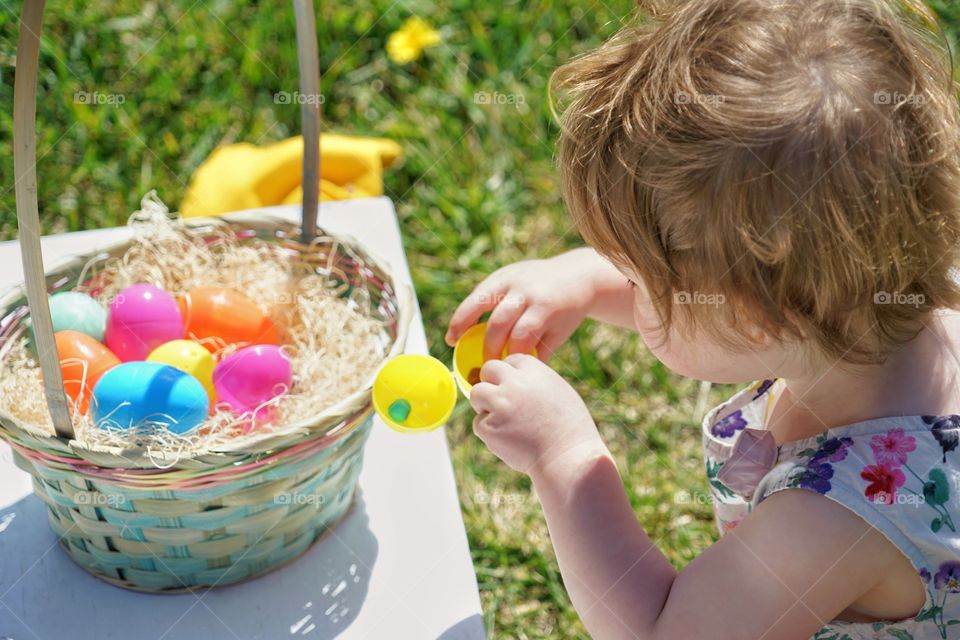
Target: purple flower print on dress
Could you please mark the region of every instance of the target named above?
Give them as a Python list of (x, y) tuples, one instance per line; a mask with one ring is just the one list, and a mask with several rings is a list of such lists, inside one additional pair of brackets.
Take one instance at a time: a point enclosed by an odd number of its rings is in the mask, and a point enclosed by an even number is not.
[(960, 415), (948, 415), (946, 416), (923, 416), (922, 419), (927, 425), (932, 425), (931, 430), (934, 437), (941, 446), (943, 453), (943, 462), (946, 463), (946, 453), (956, 450), (960, 441)]
[(747, 426), (747, 422), (744, 417), (741, 410), (737, 410), (714, 423), (711, 428), (711, 432), (714, 436), (726, 438), (730, 437)]
[(937, 590), (953, 593), (960, 593), (960, 562), (956, 561), (948, 561), (941, 564), (937, 572), (934, 577), (934, 585)]
[[(926, 606), (915, 616), (914, 621), (931, 621), (938, 629), (940, 638), (945, 640), (957, 637), (949, 631), (955, 625), (960, 624), (960, 620), (944, 615), (948, 596), (960, 593), (960, 561), (947, 561), (942, 563), (932, 580), (935, 589), (943, 594), (941, 598), (934, 599), (934, 593), (927, 588), (931, 603)], [(926, 583), (930, 583), (930, 572), (923, 568), (919, 573)]]
[(824, 494), (830, 491), (832, 487), (830, 481), (835, 473), (831, 463), (841, 462), (847, 457), (848, 449), (853, 443), (852, 437), (834, 437), (821, 441), (817, 449), (806, 455), (810, 455), (802, 472), (797, 478), (798, 486)]
[(914, 437), (905, 435), (903, 429), (895, 428), (882, 435), (874, 435), (869, 442), (877, 463), (890, 467), (899, 467), (907, 462), (908, 454), (916, 449), (916, 442)]
[(813, 458), (807, 464), (803, 472), (798, 479), (798, 483), (800, 487), (814, 491), (821, 494), (825, 494), (830, 491), (832, 487), (830, 481), (834, 473), (832, 466), (822, 458)]
[(853, 444), (853, 440), (849, 437), (843, 437), (841, 438), (831, 438), (824, 441), (814, 453), (811, 458), (811, 462), (815, 460), (820, 461), (825, 459), (832, 463), (839, 462), (845, 459), (847, 455), (849, 447)]
[(766, 379), (768, 380), (763, 380), (757, 388), (754, 396), (752, 400), (756, 400), (764, 394), (774, 385), (775, 379)]

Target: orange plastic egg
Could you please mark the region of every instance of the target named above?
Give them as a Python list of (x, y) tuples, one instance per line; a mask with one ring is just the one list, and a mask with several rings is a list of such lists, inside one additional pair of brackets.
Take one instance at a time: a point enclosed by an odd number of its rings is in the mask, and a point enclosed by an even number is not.
[(190, 290), (178, 300), (186, 328), (186, 337), (198, 341), (213, 353), (231, 344), (249, 345), (254, 344), (279, 344), (277, 329), (272, 321), (257, 305), (252, 299), (235, 290), (219, 287), (198, 287)]
[(87, 413), (93, 389), (99, 378), (110, 369), (120, 364), (119, 358), (103, 344), (86, 334), (72, 330), (64, 330), (56, 333), (55, 338), (66, 393), (73, 403), (77, 404), (81, 413)]

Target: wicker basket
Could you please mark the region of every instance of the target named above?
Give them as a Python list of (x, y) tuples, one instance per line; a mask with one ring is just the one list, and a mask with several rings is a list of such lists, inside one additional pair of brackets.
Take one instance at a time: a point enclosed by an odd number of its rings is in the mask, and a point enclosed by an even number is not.
[[(15, 463), (32, 475), (35, 494), (48, 505), (50, 523), (68, 554), (82, 567), (113, 584), (140, 591), (171, 592), (229, 584), (267, 572), (297, 557), (347, 513), (353, 501), (364, 445), (372, 425), (371, 380), (361, 389), (310, 420), (288, 425), (240, 445), (191, 458), (163, 460), (140, 449), (89, 449), (75, 440), (55, 346), (47, 294), (73, 288), (97, 274), (88, 264), (122, 255), (130, 243), (119, 243), (95, 255), (79, 256), (45, 273), (40, 255), (35, 169), (35, 95), (37, 56), (43, 1), (26, 0), (21, 23), (15, 91), (15, 133), (18, 219), (26, 283), (0, 298), (0, 360), (6, 359), (31, 322), (55, 436), (0, 411), (0, 435), (13, 449)], [(385, 360), (402, 352), (412, 313), (412, 291), (395, 283), (387, 265), (367, 253), (355, 240), (315, 233), (317, 154), (318, 104), (304, 105), (304, 219), (301, 228), (279, 218), (238, 212), (217, 220), (200, 218), (180, 223), (185, 233), (221, 238), (226, 231), (242, 242), (257, 239), (281, 244), (301, 266), (348, 290), (365, 289), (370, 312), (384, 324)], [(316, 92), (316, 41), (310, 2), (295, 0), (302, 90)]]

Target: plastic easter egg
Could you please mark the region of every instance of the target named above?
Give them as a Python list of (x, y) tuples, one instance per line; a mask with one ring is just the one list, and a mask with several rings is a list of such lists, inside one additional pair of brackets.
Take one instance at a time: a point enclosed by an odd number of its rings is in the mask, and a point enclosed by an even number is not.
[(77, 405), (81, 413), (87, 412), (94, 387), (104, 374), (122, 362), (108, 348), (85, 333), (71, 330), (64, 330), (56, 333), (55, 338), (66, 393), (73, 403)]
[(174, 367), (163, 363), (134, 361), (120, 364), (103, 375), (94, 387), (92, 409), (94, 423), (101, 428), (128, 429), (133, 427), (144, 428), (165, 428), (177, 434), (187, 433), (207, 418), (209, 407), (208, 396), (201, 383), (194, 377)]
[[(372, 403), (377, 414), (387, 426), (404, 433), (419, 433), (431, 431), (443, 425), (452, 413), (457, 400), (457, 386), (468, 398), (474, 384), (480, 383), (480, 370), (484, 364), (483, 348), (487, 324), (481, 323), (469, 328), (455, 344), (453, 359), (454, 367), (452, 372), (440, 361), (428, 355), (406, 354), (394, 358), (383, 365), (374, 380), (372, 391)], [(501, 357), (506, 357), (510, 353), (505, 346)], [(536, 355), (536, 350), (531, 350), (531, 355)]]
[(98, 341), (103, 341), (107, 315), (106, 309), (92, 297), (82, 292), (66, 291), (49, 296), (49, 304), (54, 332), (69, 330), (77, 331), (85, 334)]
[(238, 291), (221, 287), (198, 287), (190, 290), (178, 301), (185, 323), (187, 337), (201, 343), (212, 352), (216, 352), (231, 344), (252, 345), (263, 344), (278, 345), (279, 341), (275, 325), (253, 300)]
[(184, 334), (184, 325), (180, 310), (175, 299), (162, 289), (148, 284), (136, 284), (122, 290), (110, 304), (105, 333), (105, 344), (123, 361), (144, 360), (152, 350), (168, 341), (182, 338)]
[(167, 364), (187, 373), (198, 379), (204, 387), (211, 401), (214, 399), (214, 389), (212, 381), (212, 375), (215, 365), (214, 358), (208, 350), (196, 342), (190, 340), (180, 339), (165, 343), (152, 351), (147, 358), (147, 361)]
[[(241, 414), (255, 410), (261, 405), (289, 390), (292, 382), (292, 364), (281, 348), (274, 345), (256, 345), (241, 349), (220, 361), (213, 372), (213, 382), (218, 400), (229, 405), (234, 413)], [(265, 419), (265, 414), (258, 413), (255, 419)]]
[(442, 362), (428, 355), (406, 354), (392, 359), (381, 368), (374, 381), (372, 392), (372, 401), (375, 410), (384, 423), (399, 432), (412, 433), (431, 431), (443, 425), (452, 413), (457, 399), (457, 390), (450, 372)]
[[(454, 348), (453, 362), (454, 366), (453, 370), (456, 381), (461, 390), (468, 397), (473, 385), (480, 381), (479, 374), (484, 362), (483, 349), (487, 323), (481, 323), (473, 326), (465, 332), (457, 342)], [(505, 346), (501, 355), (502, 359), (509, 355), (508, 346)], [(536, 356), (537, 352), (534, 348), (529, 354)]]

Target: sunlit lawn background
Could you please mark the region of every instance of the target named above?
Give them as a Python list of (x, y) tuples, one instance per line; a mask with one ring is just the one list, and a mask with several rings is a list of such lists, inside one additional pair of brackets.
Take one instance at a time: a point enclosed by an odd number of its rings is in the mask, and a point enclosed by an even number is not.
[[(483, 275), (511, 261), (554, 254), (578, 243), (564, 214), (552, 158), (555, 134), (546, 99), (547, 77), (562, 61), (599, 43), (625, 20), (634, 2), (626, 0), (576, 0), (317, 2), (326, 130), (389, 137), (402, 143), (406, 159), (386, 176), (386, 188), (397, 207), (432, 350), (440, 358), (450, 357), (442, 339), (448, 315)], [(274, 104), (274, 93), (297, 90), (295, 35), (290, 3), (211, 0), (171, 3), (98, 0), (48, 3), (42, 53), (39, 106), (39, 197), (46, 231), (55, 232), (119, 225), (152, 187), (175, 209), (192, 172), (216, 146), (236, 141), (269, 142), (298, 133), (298, 107)], [(716, 403), (727, 389), (715, 389), (698, 403), (699, 384), (670, 374), (624, 332), (588, 323), (558, 355), (554, 364), (583, 393), (617, 459), (638, 517), (679, 567), (710, 545), (714, 534), (709, 506), (699, 498), (706, 490), (694, 417), (703, 402)], [(500, 638), (566, 638), (586, 636), (565, 594), (543, 519), (526, 479), (506, 469), (471, 435), (469, 407), (461, 405), (448, 429), (463, 509), (490, 636)], [(0, 3), (0, 239), (15, 238), (11, 129), (18, 2)], [(443, 42), (417, 62), (401, 66), (390, 62), (383, 49), (389, 35), (411, 16), (420, 15), (441, 31)], [(76, 91), (123, 94), (121, 106), (76, 104)], [(960, 27), (960, 8), (951, 0), (937, 0), (933, 5), (950, 24)], [(485, 104), (474, 100), (476, 92), (504, 96)]]

